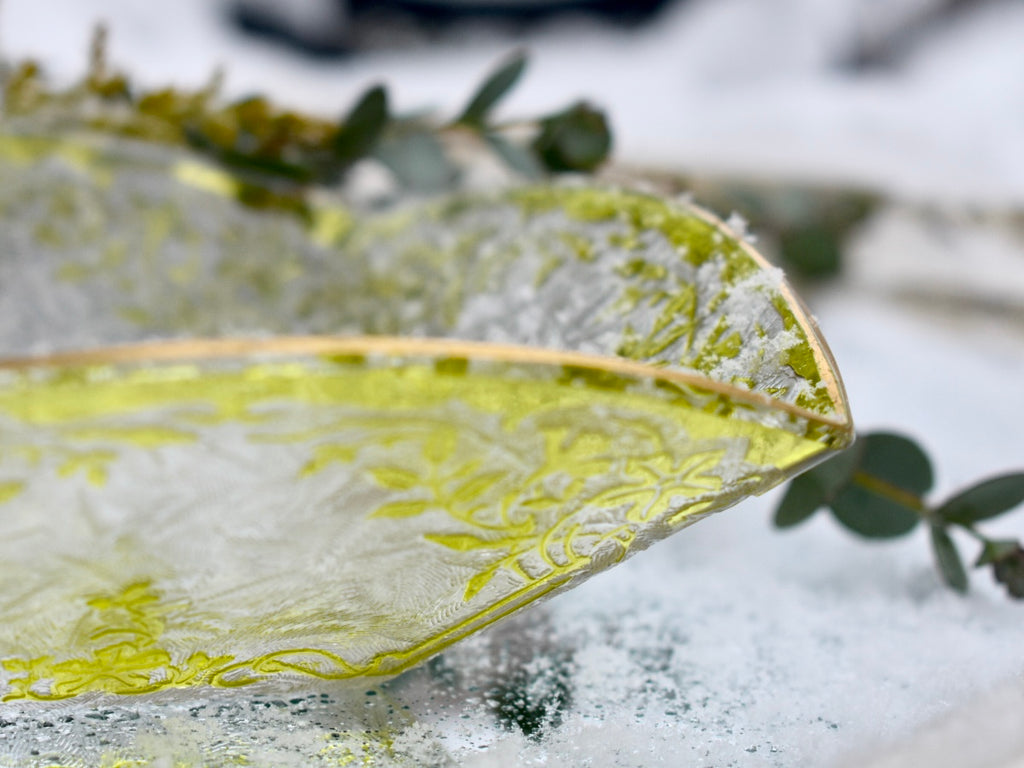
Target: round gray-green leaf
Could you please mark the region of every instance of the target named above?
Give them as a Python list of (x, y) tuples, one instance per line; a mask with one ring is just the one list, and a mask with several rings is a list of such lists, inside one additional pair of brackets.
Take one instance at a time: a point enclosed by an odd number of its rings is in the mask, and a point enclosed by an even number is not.
[(853, 532), (868, 538), (891, 538), (909, 533), (919, 521), (923, 503), (920, 497), (933, 486), (933, 474), (929, 459), (915, 442), (901, 435), (890, 433), (873, 433), (861, 438), (853, 449), (858, 455), (858, 461), (849, 483), (839, 491), (831, 503), (832, 510), (838, 521)]
[(435, 136), (425, 131), (415, 131), (401, 135), (387, 137), (378, 146), (375, 153), (378, 159), (392, 171), (404, 189), (417, 193), (434, 192), (447, 188), (458, 174), (458, 170), (445, 154), (442, 146)]
[(826, 501), (825, 494), (819, 482), (809, 472), (794, 479), (790, 484), (774, 516), (774, 525), (779, 528), (786, 528), (794, 526), (806, 520), (819, 508), (825, 505)]
[(860, 451), (855, 447), (841, 453), (800, 475), (791, 482), (775, 514), (774, 522), (776, 527), (783, 528), (794, 526), (809, 518), (818, 508), (829, 505), (840, 489), (849, 481), (859, 462)]
[(506, 166), (526, 179), (537, 179), (543, 175), (543, 169), (534, 155), (527, 149), (506, 139), (502, 136), (495, 134), (487, 134), (485, 138), (488, 144), (499, 158), (504, 162)]

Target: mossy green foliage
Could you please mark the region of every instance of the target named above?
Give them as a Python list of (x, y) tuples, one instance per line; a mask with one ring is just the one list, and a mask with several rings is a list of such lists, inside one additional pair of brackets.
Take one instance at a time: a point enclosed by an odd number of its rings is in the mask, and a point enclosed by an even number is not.
[(859, 189), (813, 186), (790, 183), (772, 183), (672, 178), (671, 187), (694, 190), (702, 202), (717, 211), (740, 211), (758, 236), (766, 252), (792, 276), (805, 280), (824, 280), (837, 277), (842, 271), (844, 250), (848, 240), (878, 207), (881, 200), (877, 194)]

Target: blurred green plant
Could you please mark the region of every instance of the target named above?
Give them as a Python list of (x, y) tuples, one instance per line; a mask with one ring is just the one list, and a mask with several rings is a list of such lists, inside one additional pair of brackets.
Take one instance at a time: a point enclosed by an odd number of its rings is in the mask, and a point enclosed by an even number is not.
[(759, 246), (791, 276), (804, 281), (820, 281), (835, 278), (842, 273), (844, 251), (849, 240), (863, 223), (881, 206), (880, 195), (864, 190), (846, 187), (832, 187), (786, 182), (747, 181), (693, 177), (670, 179), (669, 192), (692, 192), (701, 204), (720, 212), (738, 211), (757, 235)]
[[(462, 179), (466, 144), (494, 157), (513, 175), (529, 181), (560, 173), (595, 173), (608, 161), (614, 142), (606, 114), (586, 101), (578, 101), (552, 113), (526, 120), (496, 121), (493, 114), (514, 89), (529, 66), (526, 54), (519, 50), (502, 61), (483, 79), (456, 118), (446, 122), (429, 113), (394, 114), (385, 85), (369, 87), (337, 121), (279, 108), (260, 95), (224, 103), (220, 96), (223, 74), (216, 71), (205, 86), (197, 89), (140, 89), (108, 63), (106, 31), (100, 26), (93, 37), (87, 72), (78, 83), (62, 91), (49, 88), (40, 65), (32, 60), (1, 68), (4, 121), (28, 118), (33, 124), (67, 129), (81, 128), (148, 141), (186, 146), (232, 173), (239, 183), (241, 201), (246, 205), (308, 214), (306, 199), (312, 187), (342, 185), (354, 165), (371, 158), (389, 169), (401, 193), (427, 194), (456, 188)], [(691, 187), (712, 210), (743, 212), (770, 252), (792, 275), (804, 279), (828, 279), (841, 272), (843, 247), (849, 235), (878, 205), (875, 195), (856, 190), (809, 188), (794, 184), (766, 185), (673, 177), (670, 186), (677, 191)], [(657, 175), (644, 171), (645, 180)]]
[(936, 504), (927, 502), (924, 497), (934, 484), (931, 462), (922, 447), (906, 435), (884, 432), (862, 434), (852, 447), (792, 480), (773, 518), (777, 528), (789, 528), (806, 521), (820, 508), (829, 508), (837, 521), (848, 530), (867, 539), (890, 539), (908, 534), (920, 524), (927, 524), (935, 563), (946, 586), (962, 594), (968, 591), (968, 575), (950, 530), (960, 528), (982, 545), (974, 564), (975, 568), (990, 567), (996, 581), (1004, 586), (1011, 598), (1024, 599), (1024, 548), (1018, 540), (988, 538), (978, 530), (977, 524), (1009, 512), (1024, 502), (1024, 471), (987, 478)]
[(223, 77), (218, 71), (201, 90), (165, 89), (149, 91), (136, 88), (126, 75), (111, 68), (106, 57), (106, 32), (101, 26), (94, 35), (88, 69), (81, 81), (64, 91), (48, 89), (40, 65), (30, 60), (9, 68), (3, 84), (4, 120), (32, 117), (64, 128), (81, 127), (147, 141), (185, 145), (236, 175), (242, 183), (256, 188), (242, 200), (253, 206), (294, 208), (308, 187), (339, 184), (357, 162), (371, 157), (389, 168), (403, 190), (415, 193), (442, 191), (458, 183), (461, 170), (450, 149), (457, 138), (477, 137), (479, 146), (489, 150), (512, 172), (528, 178), (563, 172), (591, 172), (607, 160), (613, 143), (605, 114), (582, 101), (550, 115), (512, 123), (493, 122), (492, 112), (517, 83), (528, 65), (525, 53), (516, 52), (487, 76), (454, 122), (442, 122), (425, 113), (398, 116), (392, 112), (384, 85), (371, 86), (337, 122), (277, 108), (261, 95), (222, 105), (219, 96)]

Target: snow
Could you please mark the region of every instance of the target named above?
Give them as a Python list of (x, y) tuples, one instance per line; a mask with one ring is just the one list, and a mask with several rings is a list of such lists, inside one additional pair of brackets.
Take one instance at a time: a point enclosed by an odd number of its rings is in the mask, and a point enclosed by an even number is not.
[[(98, 17), (110, 22), (112, 59), (147, 84), (204, 82), (217, 64), (227, 64), (229, 93), (267, 91), (283, 101), (329, 114), (338, 113), (372, 82), (388, 82), (399, 108), (430, 106), (454, 114), (485, 71), (505, 52), (524, 42), (532, 52), (531, 70), (502, 113), (531, 114), (585, 96), (607, 107), (615, 125), (618, 161), (654, 169), (867, 186), (894, 198), (853, 240), (845, 282), (807, 295), (842, 370), (859, 427), (906, 431), (925, 443), (936, 462), (938, 496), (986, 475), (1024, 467), (1024, 319), (1024, 242), (1019, 217), (965, 217), (963, 211), (1020, 212), (1024, 198), (1024, 3), (982, 2), (921, 34), (890, 67), (855, 73), (840, 65), (857, 43), (878, 38), (901, 19), (937, 5), (931, 0), (776, 0), (693, 0), (671, 6), (656, 24), (627, 33), (577, 18), (537, 29), (527, 40), (492, 35), (476, 41), (454, 33), (444, 46), (378, 51), (338, 63), (312, 62), (237, 37), (221, 24), (218, 5), (202, 0), (155, 4), (118, 0), (5, 0), (0, 11), (0, 46), (8, 56), (35, 55), (59, 79), (81, 72), (90, 28)], [(971, 596), (962, 599), (940, 587), (922, 530), (894, 543), (868, 545), (850, 538), (824, 515), (787, 534), (769, 528), (775, 493), (717, 515), (529, 614), (528, 625), (543, 628), (537, 659), (558, 648), (572, 655), (571, 694), (561, 725), (537, 741), (499, 729), (481, 712), (471, 681), (487, 678), (487, 653), (516, 644), (523, 623), (506, 624), (451, 650), (444, 659), (468, 678), (436, 703), (438, 680), (421, 670), (402, 679), (393, 690), (421, 721), (425, 742), (439, 737), (458, 765), (927, 766), (1024, 766), (1018, 716), (1024, 689), (1024, 616), (982, 572), (973, 574)], [(992, 535), (1024, 536), (1024, 513), (989, 525)]]

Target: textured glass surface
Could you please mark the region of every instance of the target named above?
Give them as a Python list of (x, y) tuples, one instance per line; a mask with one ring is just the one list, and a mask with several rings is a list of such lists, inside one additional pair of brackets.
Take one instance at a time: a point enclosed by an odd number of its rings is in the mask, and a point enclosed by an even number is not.
[(838, 375), (815, 329), (781, 278), (728, 229), (688, 205), (621, 190), (543, 186), (423, 203), (384, 213), (356, 215), (328, 197), (317, 198), (303, 217), (239, 206), (237, 181), (180, 153), (121, 143), (5, 135), (0, 141), (0, 396), (0, 751), (12, 765), (174, 764), (401, 763), (403, 737), (430, 751), (430, 731), (381, 696), (368, 711), (363, 691), (538, 599), (556, 593), (751, 493), (760, 493), (848, 442), (851, 426)]

